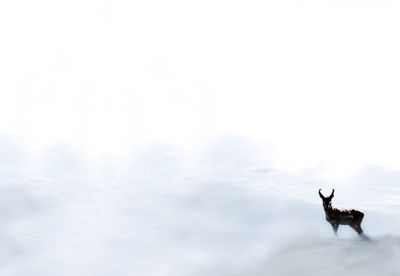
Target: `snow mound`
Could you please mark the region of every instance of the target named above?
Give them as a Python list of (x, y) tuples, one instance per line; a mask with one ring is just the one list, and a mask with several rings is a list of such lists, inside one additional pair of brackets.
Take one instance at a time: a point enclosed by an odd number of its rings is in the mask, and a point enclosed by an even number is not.
[(348, 240), (335, 238), (329, 239), (315, 239), (307, 238), (293, 243), (287, 246), (271, 255), (263, 269), (253, 274), (257, 275), (267, 275), (269, 276), (278, 275), (282, 276), (287, 275), (307, 276), (320, 275), (354, 275), (400, 275), (400, 237), (383, 237), (367, 240)]

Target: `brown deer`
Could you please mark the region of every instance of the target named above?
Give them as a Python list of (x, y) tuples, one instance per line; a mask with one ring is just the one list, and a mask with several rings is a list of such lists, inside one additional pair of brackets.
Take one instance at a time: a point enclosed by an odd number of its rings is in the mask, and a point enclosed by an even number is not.
[(319, 194), (323, 202), (323, 206), (325, 213), (326, 220), (330, 223), (336, 236), (339, 225), (348, 225), (358, 233), (362, 238), (366, 238), (361, 227), (361, 223), (365, 214), (355, 209), (341, 210), (334, 208), (332, 208), (331, 201), (334, 196), (334, 189), (332, 189), (332, 194), (328, 197), (324, 197), (321, 192), (321, 189), (319, 189)]

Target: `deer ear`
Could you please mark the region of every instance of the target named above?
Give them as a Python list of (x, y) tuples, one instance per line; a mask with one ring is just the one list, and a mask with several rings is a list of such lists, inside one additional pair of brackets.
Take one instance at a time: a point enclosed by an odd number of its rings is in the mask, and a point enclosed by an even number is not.
[(332, 192), (329, 198), (331, 198), (331, 200), (334, 196), (334, 191), (336, 190), (332, 189)]
[(322, 199), (326, 198), (322, 195), (321, 190), (321, 189), (319, 189), (319, 195)]

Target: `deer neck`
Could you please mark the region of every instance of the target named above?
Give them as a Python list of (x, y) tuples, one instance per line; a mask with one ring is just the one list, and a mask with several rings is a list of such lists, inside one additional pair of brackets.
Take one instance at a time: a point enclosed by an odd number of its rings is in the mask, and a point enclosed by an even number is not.
[(324, 210), (326, 214), (327, 217), (328, 215), (328, 217), (333, 214), (333, 209), (331, 204), (327, 205), (329, 206), (324, 206)]

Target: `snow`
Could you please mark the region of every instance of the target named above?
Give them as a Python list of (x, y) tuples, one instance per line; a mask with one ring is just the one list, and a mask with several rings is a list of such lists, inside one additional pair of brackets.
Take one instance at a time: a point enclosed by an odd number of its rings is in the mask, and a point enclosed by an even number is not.
[(252, 275), (324, 275), (398, 275), (400, 271), (398, 264), (400, 250), (400, 238), (396, 236), (389, 237), (381, 236), (368, 241), (352, 239), (309, 237), (293, 243), (281, 249), (268, 258), (262, 269), (250, 274)]
[(339, 237), (335, 238), (330, 226), (326, 221), (318, 191), (321, 186), (328, 190), (327, 183), (309, 181), (264, 167), (257, 156), (259, 152), (246, 141), (235, 138), (221, 141), (204, 149), (204, 154), (197, 156), (196, 161), (181, 148), (155, 145), (128, 160), (121, 160), (108, 156), (88, 162), (77, 152), (66, 146), (52, 147), (29, 156), (10, 142), (3, 141), (1, 200), (1, 275), (110, 275), (132, 273), (139, 275), (291, 275), (317, 275), (322, 268), (327, 275), (338, 273), (345, 275), (374, 275), (380, 270), (382, 275), (398, 274), (399, 234), (397, 192), (395, 185), (377, 186), (375, 180), (394, 179), (400, 175), (380, 168), (367, 167), (353, 182), (338, 183), (333, 201), (333, 207), (361, 209), (365, 214), (363, 225), (365, 233), (371, 237), (371, 241), (363, 241), (348, 226), (339, 227)]

